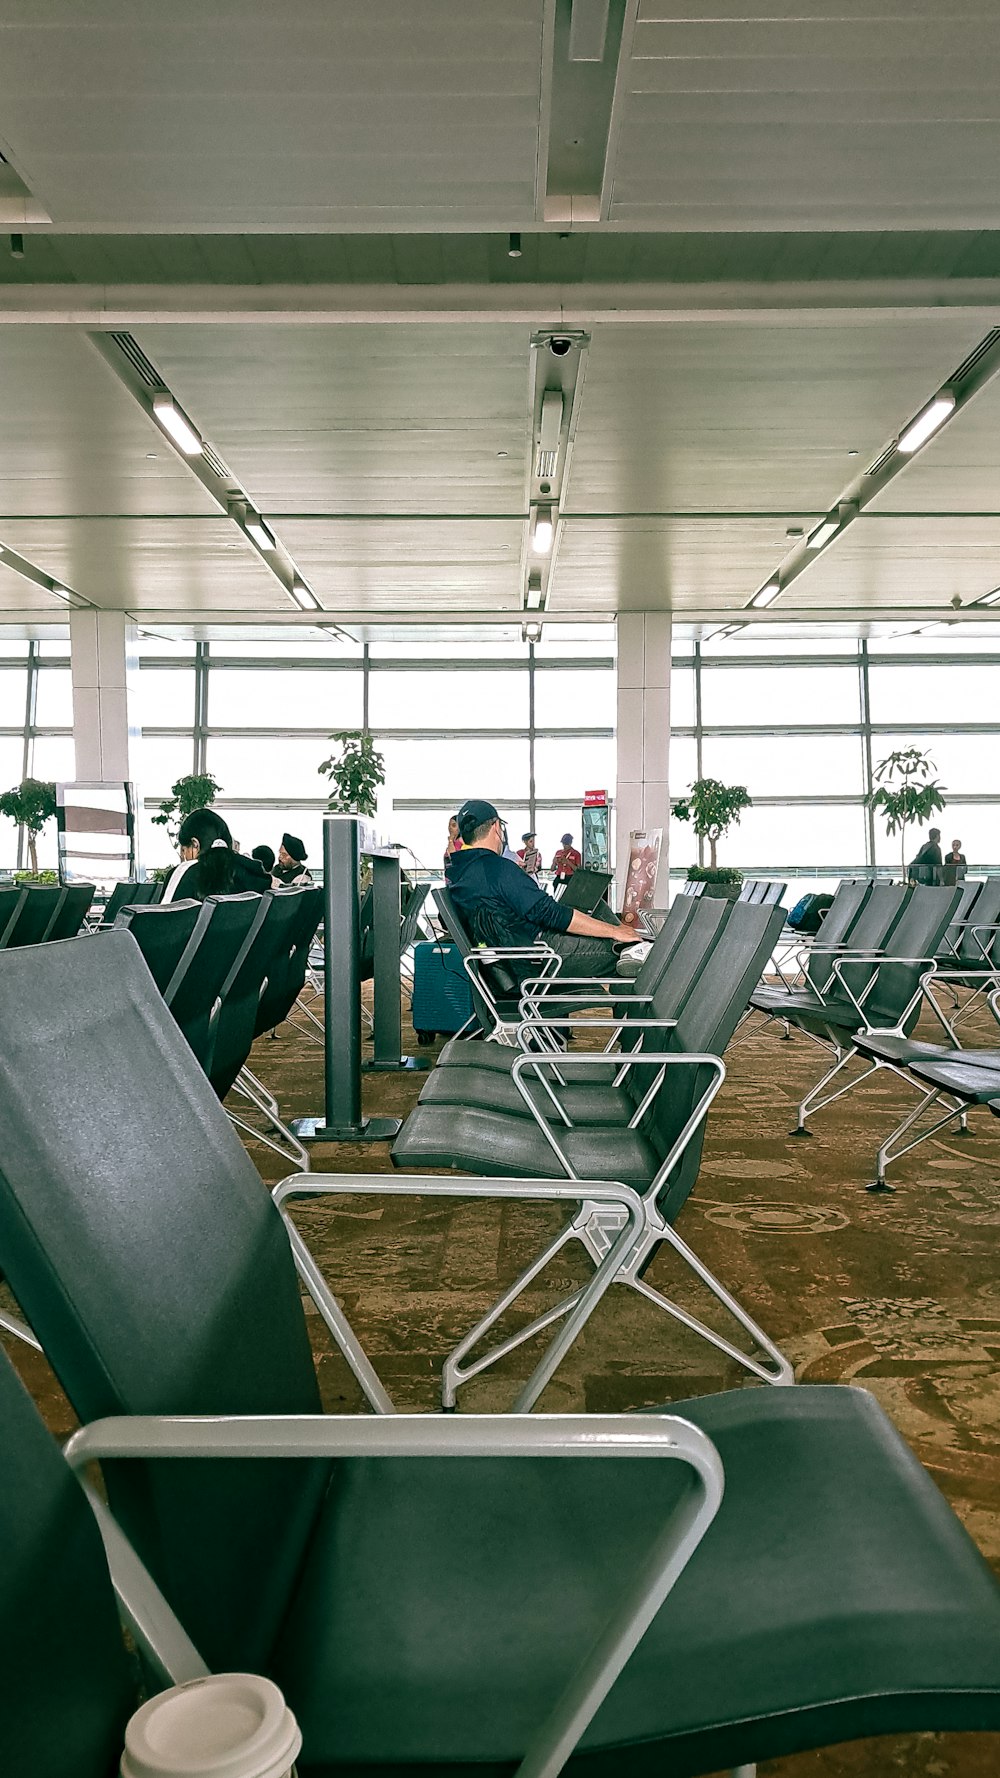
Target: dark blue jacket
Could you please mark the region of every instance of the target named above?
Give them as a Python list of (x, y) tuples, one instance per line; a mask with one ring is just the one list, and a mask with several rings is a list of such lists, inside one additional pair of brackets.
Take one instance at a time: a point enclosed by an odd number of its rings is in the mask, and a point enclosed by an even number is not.
[(452, 855), (448, 861), (447, 883), (457, 907), (476, 942), (498, 945), (524, 945), (533, 943), (540, 932), (566, 933), (571, 922), (572, 910), (545, 893), (520, 866), (485, 848), (467, 847)]

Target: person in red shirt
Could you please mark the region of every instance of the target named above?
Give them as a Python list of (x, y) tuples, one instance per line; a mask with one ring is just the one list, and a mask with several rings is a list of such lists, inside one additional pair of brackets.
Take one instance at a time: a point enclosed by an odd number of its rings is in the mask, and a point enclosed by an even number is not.
[(517, 856), (527, 874), (536, 878), (541, 868), (542, 858), (540, 850), (536, 844), (536, 835), (532, 832), (527, 832), (522, 835), (523, 846), (517, 850)]
[(582, 867), (582, 855), (573, 845), (573, 833), (565, 833), (562, 837), (560, 846), (553, 859), (552, 869), (556, 882), (566, 883), (578, 868)]

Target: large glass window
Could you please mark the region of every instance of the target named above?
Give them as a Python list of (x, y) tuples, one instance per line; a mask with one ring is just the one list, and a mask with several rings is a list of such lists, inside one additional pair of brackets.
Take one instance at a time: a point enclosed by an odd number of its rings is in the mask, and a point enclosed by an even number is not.
[(208, 717), (210, 727), (253, 729), (313, 728), (329, 732), (360, 728), (363, 720), (363, 679), (360, 671), (310, 670), (219, 669), (210, 671)]
[(702, 719), (706, 726), (757, 726), (768, 728), (800, 724), (856, 725), (860, 720), (859, 676), (856, 667), (816, 665), (795, 663), (791, 666), (753, 665), (731, 667), (705, 666), (702, 671)]

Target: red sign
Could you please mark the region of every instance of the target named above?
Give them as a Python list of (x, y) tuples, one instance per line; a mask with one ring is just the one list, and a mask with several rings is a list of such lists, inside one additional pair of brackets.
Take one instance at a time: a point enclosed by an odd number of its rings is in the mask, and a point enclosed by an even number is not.
[(607, 806), (607, 790), (589, 790), (584, 793), (584, 807)]

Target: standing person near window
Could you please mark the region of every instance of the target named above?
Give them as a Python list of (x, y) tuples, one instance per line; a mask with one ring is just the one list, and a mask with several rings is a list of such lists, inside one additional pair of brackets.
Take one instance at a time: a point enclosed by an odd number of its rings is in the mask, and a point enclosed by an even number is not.
[(919, 884), (932, 885), (940, 883), (943, 862), (940, 844), (940, 829), (930, 828), (927, 840), (908, 867), (908, 878)]
[(534, 832), (527, 832), (522, 835), (522, 847), (518, 849), (517, 856), (525, 872), (530, 876), (537, 879), (541, 868), (542, 860), (541, 852), (536, 843), (536, 836)]
[(951, 849), (944, 857), (942, 875), (943, 882), (948, 886), (952, 886), (965, 878), (967, 863), (965, 855), (962, 851), (960, 839), (956, 839), (951, 842)]
[(552, 869), (556, 883), (565, 883), (570, 879), (576, 870), (582, 867), (582, 855), (573, 845), (573, 833), (565, 833), (562, 837), (560, 846), (553, 859)]

